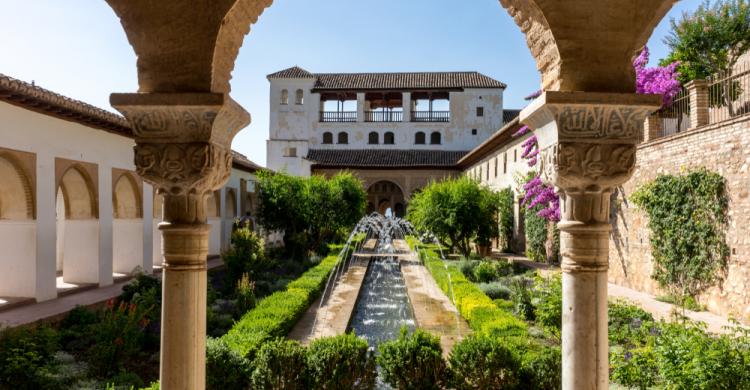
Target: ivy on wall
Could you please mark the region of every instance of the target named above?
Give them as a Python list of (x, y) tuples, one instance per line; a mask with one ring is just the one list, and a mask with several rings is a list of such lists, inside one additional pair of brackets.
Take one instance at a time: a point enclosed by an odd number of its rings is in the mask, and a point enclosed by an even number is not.
[(653, 181), (639, 188), (631, 197), (632, 202), (647, 211), (649, 218), (650, 238), (654, 263), (653, 278), (673, 295), (681, 297), (693, 297), (719, 280), (721, 272), (726, 266), (730, 252), (725, 241), (728, 202), (724, 178), (717, 173), (702, 168), (680, 176), (668, 175), (660, 175)]

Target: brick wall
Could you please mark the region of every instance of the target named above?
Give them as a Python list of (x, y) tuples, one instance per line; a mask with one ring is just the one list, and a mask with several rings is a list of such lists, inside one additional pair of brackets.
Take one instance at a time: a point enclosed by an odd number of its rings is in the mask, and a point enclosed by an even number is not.
[(717, 172), (725, 178), (729, 197), (729, 226), (726, 237), (730, 252), (730, 257), (723, 281), (699, 297), (700, 303), (705, 304), (711, 312), (732, 317), (750, 324), (750, 177), (748, 170), (750, 163), (750, 116), (745, 116), (719, 124), (706, 126), (640, 145), (637, 154), (637, 168), (632, 178), (613, 195), (613, 209), (611, 218), (613, 226), (610, 242), (610, 261), (609, 280), (614, 283), (658, 295), (663, 294), (654, 280), (650, 277), (653, 266), (649, 239), (648, 218), (645, 212), (629, 202), (629, 196), (642, 185), (652, 180), (659, 174), (676, 174), (701, 167)]

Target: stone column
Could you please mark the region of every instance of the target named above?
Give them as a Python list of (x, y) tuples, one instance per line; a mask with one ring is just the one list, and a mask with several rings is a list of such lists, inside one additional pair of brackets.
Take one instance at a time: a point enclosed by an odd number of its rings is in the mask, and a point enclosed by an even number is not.
[(365, 120), (365, 105), (366, 101), (365, 97), (365, 93), (361, 92), (357, 92), (356, 96), (357, 98), (357, 122), (364, 122)]
[(402, 92), (402, 100), (403, 118), (403, 122), (410, 122), (411, 120), (411, 109), (412, 105), (411, 98), (411, 93), (409, 92)]
[(160, 380), (162, 389), (203, 389), (205, 385), (206, 291), (207, 286), (206, 269), (209, 227), (206, 222), (206, 202), (212, 191), (218, 188), (229, 179), (232, 158), (230, 146), (233, 136), (250, 121), (249, 114), (227, 95), (208, 93), (153, 93), (149, 94), (112, 94), (110, 101), (131, 122), (135, 136), (135, 165), (140, 176), (164, 196), (164, 221), (159, 225), (162, 235), (164, 260)]
[(690, 120), (690, 127), (691, 129), (706, 125), (709, 123), (709, 101), (708, 84), (706, 80), (692, 80), (685, 85), (689, 98)]
[(563, 390), (608, 389), (607, 283), (610, 199), (612, 189), (626, 181), (631, 175), (635, 165), (635, 154), (645, 117), (660, 106), (659, 95), (649, 95), (547, 91), (521, 112), (521, 121), (535, 130), (541, 152), (541, 168), (544, 180), (555, 185), (560, 196), (561, 220), (558, 224), (560, 231), (561, 268), (563, 272), (562, 377)]

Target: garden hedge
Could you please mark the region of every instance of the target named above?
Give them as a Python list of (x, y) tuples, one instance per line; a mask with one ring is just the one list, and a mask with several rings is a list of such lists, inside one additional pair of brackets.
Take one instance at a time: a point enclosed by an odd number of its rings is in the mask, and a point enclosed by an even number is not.
[[(419, 248), (420, 257), (441, 289), (450, 299), (453, 293), (455, 304), (459, 312), (475, 332), (497, 337), (522, 337), (528, 335), (528, 326), (523, 320), (519, 319), (509, 310), (502, 309), (476, 285), (466, 278), (456, 265), (444, 263), (435, 250), (436, 246), (426, 245)], [(451, 281), (453, 288), (451, 292)]]
[[(336, 265), (341, 246), (331, 246), (331, 252), (336, 253), (325, 258), (316, 266), (310, 269), (297, 279), (289, 284), (285, 290), (274, 293), (258, 302), (257, 306), (243, 315), (241, 319), (221, 338), (230, 348), (241, 355), (252, 359), (256, 352), (265, 341), (278, 337), (285, 337), (291, 330), (310, 305), (320, 294), (326, 282), (331, 271)], [(348, 256), (350, 252), (343, 255)]]

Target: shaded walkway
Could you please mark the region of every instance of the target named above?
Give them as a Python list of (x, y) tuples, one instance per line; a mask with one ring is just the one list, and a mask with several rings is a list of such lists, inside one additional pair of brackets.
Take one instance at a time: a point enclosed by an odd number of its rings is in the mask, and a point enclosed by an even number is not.
[[(43, 320), (52, 320), (60, 319), (71, 310), (77, 306), (91, 306), (103, 303), (110, 299), (117, 297), (121, 295), (123, 286), (130, 283), (132, 279), (115, 283), (111, 285), (99, 288), (87, 289), (83, 291), (71, 293), (52, 300), (30, 304), (10, 309), (0, 312), (0, 327), (12, 327), (34, 323)], [(207, 266), (209, 270), (223, 265), (222, 261), (217, 255), (208, 260)], [(161, 271), (155, 274), (161, 277)]]

